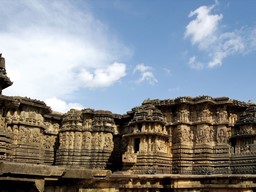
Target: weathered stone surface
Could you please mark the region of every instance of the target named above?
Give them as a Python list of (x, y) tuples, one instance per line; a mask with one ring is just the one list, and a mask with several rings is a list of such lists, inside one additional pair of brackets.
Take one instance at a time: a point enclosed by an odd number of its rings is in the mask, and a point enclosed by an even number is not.
[(33, 164), (22, 163), (0, 162), (0, 175), (7, 174), (5, 173), (16, 175), (21, 175), (32, 176), (30, 175), (37, 176), (58, 177), (62, 176), (64, 174), (65, 168), (54, 166), (41, 165)]
[[(26, 97), (11, 97), (0, 94), (0, 184), (2, 191), (54, 191), (58, 192), (69, 191), (165, 191), (222, 191), (251, 191), (256, 188), (256, 105), (231, 99), (227, 97), (213, 98), (209, 96), (191, 97), (180, 97), (175, 99), (159, 100), (145, 100), (142, 105), (134, 108), (125, 115), (114, 114), (109, 111), (88, 109), (78, 110), (72, 109), (64, 114), (53, 112), (44, 102)], [(4, 58), (0, 56), (0, 91), (12, 84), (6, 73)], [(12, 186), (17, 183), (17, 190)]]

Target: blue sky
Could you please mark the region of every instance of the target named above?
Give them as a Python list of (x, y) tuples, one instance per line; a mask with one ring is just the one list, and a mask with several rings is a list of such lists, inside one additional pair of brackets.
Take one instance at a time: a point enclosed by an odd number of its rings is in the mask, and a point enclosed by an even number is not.
[(14, 95), (27, 96), (45, 101), (54, 110), (64, 112), (71, 108), (89, 108), (109, 110), (113, 112), (122, 114), (139, 105), (146, 99), (162, 99), (175, 98), (181, 96), (190, 96), (209, 95), (215, 97), (225, 96), (244, 101), (255, 100), (256, 21), (256, 1), (252, 0), (241, 1), (237, 0), (208, 1), (204, 0), (193, 1), (185, 0), (138, 0), (97, 0), (77, 1), (60, 0), (56, 1), (44, 0), (0, 0), (1, 5), (0, 10), (1, 23), (0, 28), (0, 51), (6, 59), (7, 73), (15, 85), (2, 92), (7, 95)]

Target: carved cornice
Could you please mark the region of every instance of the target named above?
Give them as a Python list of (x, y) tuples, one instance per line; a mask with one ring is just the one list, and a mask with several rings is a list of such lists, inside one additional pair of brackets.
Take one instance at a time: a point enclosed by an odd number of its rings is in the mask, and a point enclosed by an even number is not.
[(245, 107), (249, 105), (245, 102), (242, 102), (237, 100), (231, 99), (227, 97), (220, 97), (214, 98), (209, 96), (205, 96), (191, 97), (186, 96), (184, 97), (180, 97), (173, 99), (157, 100), (159, 99), (151, 100), (149, 99), (144, 101), (143, 104), (152, 104), (156, 106), (171, 106), (180, 104), (185, 103), (189, 104), (194, 105), (202, 103), (209, 103), (217, 105), (222, 104), (229, 104), (229, 105)]

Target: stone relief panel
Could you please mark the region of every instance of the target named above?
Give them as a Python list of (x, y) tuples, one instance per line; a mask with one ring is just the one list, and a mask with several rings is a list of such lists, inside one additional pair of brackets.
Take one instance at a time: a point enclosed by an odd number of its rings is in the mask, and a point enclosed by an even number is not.
[(231, 129), (230, 127), (222, 126), (218, 126), (217, 133), (217, 143), (223, 143), (221, 144), (226, 143), (228, 143), (229, 139), (231, 136)]
[(10, 129), (7, 127), (6, 126), (5, 120), (2, 116), (1, 114), (0, 116), (0, 160), (2, 160), (8, 158), (10, 149), (9, 150), (11, 139), (11, 129)]
[(27, 124), (35, 126), (39, 126), (40, 127), (44, 126), (44, 119), (42, 115), (34, 111), (19, 111), (14, 110), (16, 111), (8, 111), (6, 115), (6, 119), (8, 124), (16, 123)]
[(204, 108), (200, 113), (199, 119), (198, 117), (199, 122), (212, 122), (212, 115), (211, 111), (207, 108)]
[(190, 112), (186, 109), (180, 109), (182, 110), (178, 111), (177, 116), (177, 122), (179, 122), (188, 123), (190, 120)]
[(68, 146), (67, 132), (62, 132), (59, 134), (60, 142), (59, 140), (60, 144), (59, 148), (63, 149), (61, 148), (67, 148)]
[(44, 135), (44, 142), (43, 143), (44, 149), (49, 150), (53, 150), (55, 146), (56, 140), (56, 136), (54, 135)]
[(196, 143), (206, 143), (213, 142), (215, 137), (215, 133), (213, 127), (208, 125), (197, 125), (196, 130)]
[(229, 117), (229, 122), (230, 126), (234, 126), (238, 119), (238, 118), (237, 114), (231, 113)]
[(133, 153), (126, 153), (124, 154), (123, 154), (122, 158), (122, 162), (125, 163), (136, 163), (137, 161), (137, 155)]
[(74, 134), (74, 132), (66, 132), (68, 133), (67, 137), (68, 135), (68, 141), (69, 147), (68, 145), (69, 149), (74, 149), (74, 142), (75, 144), (74, 137), (75, 139)]
[(144, 136), (141, 140), (140, 145), (140, 152), (143, 153), (147, 153), (148, 151), (148, 139), (145, 137)]
[(82, 136), (83, 134), (83, 142), (82, 143), (83, 149), (91, 149), (91, 147), (92, 137), (91, 132), (85, 131), (87, 132), (83, 132)]
[(42, 144), (43, 142), (42, 143), (43, 139), (43, 134), (41, 133), (39, 128), (32, 128), (34, 129), (30, 129), (30, 132), (29, 143), (33, 143)]
[(181, 141), (185, 143), (189, 143), (193, 141), (193, 132), (189, 126), (181, 126)]
[[(18, 142), (21, 143), (27, 143), (28, 141), (29, 134), (28, 136), (29, 133), (29, 130), (24, 127), (25, 126), (21, 126), (19, 127)], [(15, 127), (17, 126), (14, 126), (14, 130), (15, 129), (18, 129), (18, 125), (17, 128)]]
[(228, 122), (228, 113), (225, 108), (224, 106), (223, 108), (221, 108), (217, 109), (217, 113), (218, 123), (224, 123)]
[(155, 143), (156, 149), (155, 147), (156, 151), (157, 152), (168, 153), (168, 144), (165, 140), (157, 139), (156, 139)]
[(74, 148), (77, 149), (81, 149), (82, 145), (82, 136), (83, 136), (81, 132), (75, 132), (74, 135)]
[[(90, 134), (88, 133), (87, 132), (86, 136), (89, 142), (90, 139), (91, 141), (91, 149), (95, 149), (100, 151), (107, 150), (113, 150), (114, 147), (113, 136), (111, 133), (107, 133), (97, 132), (96, 133), (92, 133), (90, 137)], [(89, 147), (89, 144), (86, 145)], [(90, 138), (91, 136), (91, 140)], [(87, 142), (86, 140), (85, 142)]]
[(104, 149), (111, 150), (113, 150), (114, 147), (113, 136), (111, 133), (108, 133), (104, 134)]
[(58, 134), (60, 129), (60, 125), (58, 123), (54, 123), (46, 121), (45, 123), (44, 121), (45, 131), (47, 133), (49, 133), (57, 135)]
[(193, 142), (193, 136), (194, 138), (193, 130), (191, 130), (190, 126), (184, 125), (179, 125), (175, 128), (174, 129), (173, 138), (173, 142), (174, 144), (183, 143), (188, 143)]
[(85, 130), (89, 130), (87, 131), (91, 130), (93, 122), (93, 119), (89, 118), (90, 119), (84, 119), (83, 124), (84, 131)]

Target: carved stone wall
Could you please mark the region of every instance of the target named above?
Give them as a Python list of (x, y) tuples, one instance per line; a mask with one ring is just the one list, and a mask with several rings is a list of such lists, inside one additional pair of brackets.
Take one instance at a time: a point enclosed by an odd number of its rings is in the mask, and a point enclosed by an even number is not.
[(10, 151), (11, 153), (10, 149), (11, 139), (10, 133), (11, 134), (8, 130), (6, 124), (5, 119), (1, 114), (0, 116), (0, 160), (9, 160), (10, 156)]
[(246, 104), (241, 102), (224, 97), (214, 99), (208, 96), (203, 96), (194, 98), (188, 97), (181, 97), (174, 100), (146, 100), (145, 103), (154, 104), (164, 115), (165, 122), (172, 132), (172, 138), (169, 139), (171, 148), (172, 160), (172, 173), (181, 174), (220, 174), (218, 173), (226, 174), (231, 173), (230, 164), (230, 158), (231, 152), (230, 139), (232, 130), (237, 121), (238, 115), (246, 108)]
[(20, 108), (8, 110), (6, 115), (6, 119), (7, 127), (10, 133), (12, 139), (12, 143), (10, 147), (11, 149), (11, 159), (16, 162), (37, 163), (43, 163), (44, 161), (43, 135), (44, 125), (44, 120), (41, 114), (31, 107), (32, 108), (24, 108)]
[(5, 68), (5, 60), (0, 53), (0, 191), (53, 191), (58, 192), (65, 191), (185, 191), (256, 191), (256, 105), (252, 103), (246, 103), (224, 97), (214, 98), (209, 96), (189, 97), (179, 97), (175, 99), (159, 100), (145, 100), (141, 106), (135, 108), (123, 115), (113, 114), (109, 111), (88, 109), (78, 110), (72, 109), (63, 114), (52, 111), (44, 102), (26, 97), (14, 97), (2, 95), (2, 90), (12, 85)]
[(57, 153), (56, 165), (79, 166), (89, 168), (104, 169), (111, 165), (111, 156), (114, 146), (113, 136), (115, 124), (111, 112), (105, 111), (95, 111), (88, 109), (83, 111), (77, 110), (71, 110), (63, 116), (62, 125), (59, 136), (59, 140), (60, 144)]
[(256, 105), (254, 104), (250, 104), (248, 108), (239, 115), (239, 119), (232, 131), (231, 144), (232, 142), (231, 166), (232, 172), (238, 174), (255, 174), (256, 172)]
[(128, 126), (124, 137), (127, 141), (126, 151), (123, 155), (123, 162), (126, 170), (130, 165), (130, 169), (133, 173), (146, 174), (167, 173), (171, 173), (171, 151), (169, 142), (170, 133), (170, 129), (167, 129), (162, 112), (157, 109), (152, 105), (148, 104), (145, 104), (140, 107), (134, 109), (134, 115)]

